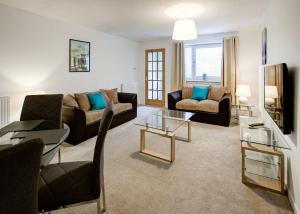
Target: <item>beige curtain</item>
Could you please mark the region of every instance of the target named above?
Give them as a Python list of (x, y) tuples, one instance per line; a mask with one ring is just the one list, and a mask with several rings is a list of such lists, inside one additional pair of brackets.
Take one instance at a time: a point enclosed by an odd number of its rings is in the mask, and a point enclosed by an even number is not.
[(172, 83), (171, 86), (172, 90), (177, 90), (181, 89), (185, 82), (184, 63), (184, 43), (182, 42), (177, 42), (179, 43), (174, 43), (174, 48), (173, 46), (174, 54), (174, 59), (172, 68), (171, 83)]
[(237, 104), (237, 100), (235, 95), (239, 77), (238, 70), (238, 38), (236, 37), (232, 37), (230, 38), (224, 38), (223, 41), (223, 65), (222, 67), (223, 71), (222, 82), (224, 87), (226, 87), (226, 93), (230, 94), (231, 96), (231, 100), (232, 104)]

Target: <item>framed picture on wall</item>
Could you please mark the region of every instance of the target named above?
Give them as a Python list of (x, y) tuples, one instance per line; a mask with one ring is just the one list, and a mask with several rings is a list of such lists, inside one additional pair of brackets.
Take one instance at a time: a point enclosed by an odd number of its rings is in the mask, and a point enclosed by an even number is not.
[(262, 32), (262, 65), (266, 65), (267, 63), (267, 30), (265, 27)]
[(90, 72), (90, 42), (87, 42), (78, 40), (70, 39), (69, 42), (69, 71), (72, 72)]

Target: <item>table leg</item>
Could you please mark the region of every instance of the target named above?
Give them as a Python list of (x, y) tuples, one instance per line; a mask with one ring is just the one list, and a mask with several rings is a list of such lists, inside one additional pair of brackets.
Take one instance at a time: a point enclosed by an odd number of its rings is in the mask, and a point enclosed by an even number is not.
[(146, 129), (141, 129), (140, 132), (140, 152), (143, 152), (141, 151), (145, 150), (145, 135)]
[[(159, 132), (159, 133), (155, 131), (150, 131), (146, 129), (141, 129), (140, 142), (140, 153), (154, 157), (162, 160), (167, 161), (172, 163), (175, 159), (175, 134), (171, 133), (165, 133)], [(149, 132), (155, 134), (160, 135), (164, 137), (170, 138), (171, 142), (170, 143), (170, 154), (169, 156), (155, 152), (145, 148), (145, 136), (146, 132)]]
[(175, 139), (178, 140), (187, 142), (191, 142), (191, 121), (189, 120), (187, 121), (185, 122), (187, 122), (188, 130), (188, 135), (187, 139), (186, 137), (176, 136)]
[(170, 161), (173, 162), (175, 159), (175, 135), (172, 135), (171, 138), (171, 157)]
[(188, 142), (191, 142), (191, 121), (187, 121), (188, 127)]

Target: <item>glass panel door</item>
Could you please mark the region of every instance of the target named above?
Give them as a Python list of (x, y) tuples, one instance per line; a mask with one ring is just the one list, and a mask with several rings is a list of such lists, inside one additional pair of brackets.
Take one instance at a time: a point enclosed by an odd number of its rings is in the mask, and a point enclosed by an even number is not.
[(165, 49), (152, 49), (150, 50), (146, 50), (145, 53), (145, 82), (146, 94), (145, 98), (146, 98), (145, 102), (147, 105), (164, 106), (165, 100), (165, 78), (164, 80), (165, 72)]

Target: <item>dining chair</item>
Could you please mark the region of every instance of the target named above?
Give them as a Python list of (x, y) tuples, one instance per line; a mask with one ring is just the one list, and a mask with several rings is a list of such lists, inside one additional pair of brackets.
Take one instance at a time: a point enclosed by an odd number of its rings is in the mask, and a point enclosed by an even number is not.
[[(47, 129), (62, 128), (62, 110), (63, 98), (63, 94), (44, 94), (42, 95), (27, 95), (25, 98), (22, 108), (20, 119), (21, 121), (34, 120), (47, 120), (47, 126), (44, 125), (46, 124), (41, 123), (38, 128), (41, 129)], [(61, 151), (59, 147), (58, 152), (58, 162), (61, 162)], [(50, 154), (54, 156), (55, 152), (54, 154)], [(51, 121), (52, 123), (49, 122)], [(52, 156), (51, 159), (53, 158)]]
[(13, 146), (9, 146), (0, 150), (0, 213), (7, 214), (38, 214), (38, 183), (40, 166), (42, 153), (44, 145), (40, 139), (34, 139), (29, 141), (17, 144)]
[(39, 186), (39, 211), (43, 213), (71, 206), (75, 206), (87, 203), (97, 202), (97, 213), (102, 213), (100, 197), (100, 193), (102, 192), (103, 206), (103, 211), (107, 210), (106, 209), (105, 195), (103, 170), (104, 166), (103, 153), (105, 138), (113, 117), (112, 103), (105, 109), (102, 119), (101, 118), (96, 144), (94, 148), (94, 152), (93, 161), (84, 161), (60, 163), (47, 165), (41, 170)]

